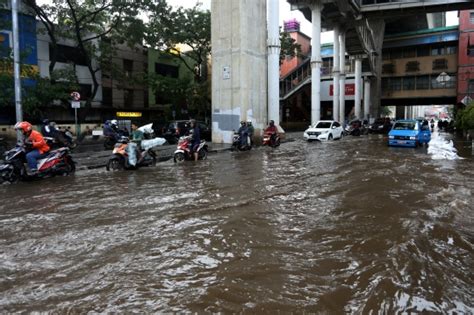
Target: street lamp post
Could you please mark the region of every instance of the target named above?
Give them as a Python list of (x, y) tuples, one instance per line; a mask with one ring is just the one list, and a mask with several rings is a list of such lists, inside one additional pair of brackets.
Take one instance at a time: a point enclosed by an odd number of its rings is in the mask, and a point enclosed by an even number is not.
[[(15, 99), (16, 117), (16, 121), (18, 122), (23, 120), (22, 106), (21, 99), (21, 91), (20, 68), (20, 58), (19, 39), (18, 16), (18, 0), (12, 0), (11, 4), (12, 8), (12, 24), (13, 42), (14, 64), (14, 83)], [(22, 137), (20, 131), (17, 131), (17, 137), (19, 141)]]

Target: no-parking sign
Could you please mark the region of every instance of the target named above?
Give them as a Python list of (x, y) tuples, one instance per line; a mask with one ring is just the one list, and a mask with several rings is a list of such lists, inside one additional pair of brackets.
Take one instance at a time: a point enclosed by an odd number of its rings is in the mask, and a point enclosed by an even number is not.
[(70, 95), (74, 101), (78, 101), (80, 100), (80, 96), (79, 92), (75, 92), (77, 91), (74, 92), (73, 91)]

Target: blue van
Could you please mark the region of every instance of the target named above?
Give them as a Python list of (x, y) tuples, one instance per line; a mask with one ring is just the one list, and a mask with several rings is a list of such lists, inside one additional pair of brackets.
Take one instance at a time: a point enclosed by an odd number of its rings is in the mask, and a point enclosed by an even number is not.
[(416, 147), (421, 144), (428, 143), (431, 139), (431, 134), (430, 129), (428, 124), (421, 123), (417, 120), (398, 120), (393, 124), (392, 128), (389, 133), (388, 145), (391, 146)]

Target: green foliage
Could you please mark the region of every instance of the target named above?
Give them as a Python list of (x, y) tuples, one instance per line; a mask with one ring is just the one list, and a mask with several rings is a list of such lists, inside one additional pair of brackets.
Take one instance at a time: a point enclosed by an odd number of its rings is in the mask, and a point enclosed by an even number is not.
[(197, 81), (206, 81), (206, 73), (203, 69), (211, 52), (211, 15), (209, 10), (202, 11), (198, 2), (194, 7), (187, 9), (181, 7), (175, 8), (171, 7), (164, 1), (156, 1), (148, 4), (148, 11), (150, 12), (149, 21), (146, 26), (145, 41), (147, 45), (155, 49), (160, 50), (168, 54), (174, 58), (178, 58), (195, 76)]
[(458, 111), (455, 120), (456, 118), (456, 124), (455, 122), (456, 127), (462, 130), (474, 130), (474, 102), (472, 102), (466, 107)]
[(281, 47), (280, 56), (280, 65), (282, 64), (283, 60), (287, 57), (292, 57), (299, 56), (301, 53), (301, 46), (292, 38), (288, 32), (281, 31), (281, 27), (280, 29), (280, 43)]
[(390, 107), (385, 106), (384, 105), (381, 109), (380, 113), (381, 117), (386, 117), (391, 115), (392, 113), (392, 111), (388, 108)]

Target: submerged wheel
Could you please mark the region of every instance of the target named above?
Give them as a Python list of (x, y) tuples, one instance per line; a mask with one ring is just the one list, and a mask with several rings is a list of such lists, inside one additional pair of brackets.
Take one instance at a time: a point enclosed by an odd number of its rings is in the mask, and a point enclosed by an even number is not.
[(199, 150), (199, 159), (203, 160), (207, 159), (207, 153), (208, 155), (207, 148), (203, 148), (200, 152)]
[(75, 164), (75, 163), (69, 155), (66, 159), (66, 162), (64, 175), (68, 175), (75, 172), (76, 169)]
[(118, 170), (122, 170), (125, 168), (123, 159), (115, 158), (111, 158), (108, 162), (106, 166), (107, 171), (111, 171), (110, 170), (114, 171)]
[(333, 137), (331, 133), (328, 137), (328, 139), (329, 141), (333, 139)]
[(181, 163), (185, 161), (185, 157), (184, 153), (180, 152), (176, 153), (175, 152), (173, 159), (175, 164), (176, 163)]

